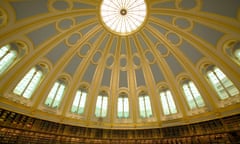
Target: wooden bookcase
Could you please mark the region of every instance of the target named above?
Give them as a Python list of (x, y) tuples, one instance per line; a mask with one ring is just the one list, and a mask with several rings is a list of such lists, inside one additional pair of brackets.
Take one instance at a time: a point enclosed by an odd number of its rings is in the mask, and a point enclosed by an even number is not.
[(240, 143), (240, 115), (236, 115), (208, 121), (186, 125), (171, 127), (150, 129), (122, 130), (101, 129), (93, 128), (80, 127), (57, 123), (38, 119), (30, 117), (13, 112), (8, 111), (0, 108), (0, 143), (40, 143), (44, 144), (53, 143), (69, 143), (69, 144), (73, 143), (113, 144), (126, 143), (130, 144), (139, 143), (145, 144), (158, 143), (188, 143), (197, 143), (201, 144), (210, 143), (225, 143)]

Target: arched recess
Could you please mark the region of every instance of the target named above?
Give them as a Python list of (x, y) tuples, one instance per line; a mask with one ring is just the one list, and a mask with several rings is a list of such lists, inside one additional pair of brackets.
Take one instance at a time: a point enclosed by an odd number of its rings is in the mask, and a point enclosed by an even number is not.
[(235, 104), (240, 102), (239, 98), (240, 96), (239, 88), (237, 86), (233, 81), (234, 80), (230, 79), (228, 74), (224, 72), (221, 68), (213, 64), (209, 63), (202, 66), (202, 72), (212, 91), (214, 91), (215, 95), (214, 93), (213, 97), (218, 105), (220, 107), (224, 107)]
[(27, 46), (24, 42), (20, 41), (15, 41), (2, 45), (0, 48), (0, 77), (1, 77), (12, 67), (26, 54), (27, 50)]

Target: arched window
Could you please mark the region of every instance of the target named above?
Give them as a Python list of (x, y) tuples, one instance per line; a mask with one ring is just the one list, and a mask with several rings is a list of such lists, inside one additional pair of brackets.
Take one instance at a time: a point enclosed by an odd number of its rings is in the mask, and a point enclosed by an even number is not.
[(206, 72), (207, 77), (215, 90), (222, 101), (223, 100), (229, 98), (231, 96), (235, 96), (239, 94), (239, 90), (237, 88), (233, 83), (218, 67), (214, 66), (210, 66), (209, 68), (208, 66), (207, 74)]
[(182, 86), (184, 94), (188, 103), (189, 107), (192, 111), (192, 109), (200, 108), (205, 106), (205, 103), (200, 93), (195, 85), (192, 81), (185, 81)]
[(129, 103), (128, 99), (127, 94), (123, 93), (122, 92), (118, 98), (118, 107), (117, 114), (118, 118), (128, 118), (129, 116)]
[(160, 93), (160, 98), (163, 110), (164, 115), (176, 114), (177, 113), (177, 109), (173, 98), (171, 93), (170, 90), (166, 89), (164, 91), (163, 89)]
[(44, 71), (44, 67), (43, 67), (39, 65), (38, 65), (34, 67), (22, 78), (22, 79), (17, 85), (13, 91), (13, 93), (28, 99), (31, 98), (32, 95), (36, 89), (39, 85), (43, 77)]
[(142, 93), (139, 97), (139, 105), (140, 117), (143, 118), (148, 118), (152, 117), (152, 110), (151, 106), (150, 97), (147, 95), (143, 93), (143, 95)]
[(18, 51), (16, 47), (10, 47), (14, 45), (12, 45), (8, 44), (10, 45), (6, 45), (0, 48), (0, 75), (7, 70), (16, 59), (18, 55)]
[(95, 116), (98, 117), (106, 117), (107, 115), (108, 99), (108, 97), (106, 93), (104, 92), (103, 92), (99, 94), (97, 98), (95, 113)]
[(45, 105), (52, 108), (57, 108), (59, 107), (65, 91), (66, 89), (66, 84), (65, 80), (61, 79), (60, 79), (56, 81), (53, 86), (51, 90), (48, 95), (48, 96), (45, 101)]
[(85, 89), (80, 89), (76, 92), (75, 97), (72, 105), (71, 112), (74, 113), (79, 114), (83, 114), (84, 112), (85, 106), (87, 95), (87, 93)]

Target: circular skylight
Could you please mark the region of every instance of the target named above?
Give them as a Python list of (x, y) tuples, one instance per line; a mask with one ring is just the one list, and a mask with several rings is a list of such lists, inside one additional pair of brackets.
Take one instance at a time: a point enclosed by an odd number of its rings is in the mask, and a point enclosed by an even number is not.
[(145, 0), (103, 0), (101, 7), (101, 15), (102, 19), (106, 26), (112, 30), (112, 31), (116, 32), (121, 35), (125, 35), (130, 33), (134, 31), (140, 27), (143, 23), (145, 19), (146, 15), (146, 5)]

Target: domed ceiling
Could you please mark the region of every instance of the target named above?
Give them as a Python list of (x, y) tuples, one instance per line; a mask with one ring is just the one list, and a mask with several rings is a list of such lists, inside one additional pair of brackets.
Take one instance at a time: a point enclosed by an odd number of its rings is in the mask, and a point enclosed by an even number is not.
[[(168, 126), (186, 124), (235, 114), (240, 112), (240, 96), (239, 92), (240, 86), (240, 59), (239, 55), (240, 25), (240, 0), (143, 0), (139, 3), (129, 0), (103, 0), (0, 0), (0, 47), (7, 46), (14, 47), (18, 54), (13, 63), (0, 74), (0, 107), (34, 117), (57, 122), (79, 126), (122, 129), (163, 127)], [(23, 96), (29, 90), (20, 82), (33, 67), (41, 71), (41, 76), (31, 95)], [(217, 81), (222, 76), (229, 80), (226, 87), (225, 82), (220, 82), (227, 94), (221, 97), (215, 86), (208, 74), (216, 69), (221, 71), (221, 76), (216, 76)], [(193, 96), (188, 97), (183, 85), (195, 84), (187, 91)], [(78, 89), (84, 96), (84, 104), (79, 104), (82, 97), (76, 98)], [(80, 109), (74, 111), (73, 105)], [(108, 4), (112, 2), (120, 5)], [(116, 12), (116, 17), (111, 15)], [(54, 94), (54, 88), (58, 92)], [(63, 95), (59, 94), (62, 89)], [(103, 2), (107, 6), (102, 6)], [(199, 93), (196, 97), (194, 93)], [(16, 89), (19, 85), (23, 86)], [(99, 105), (100, 109), (96, 110)]]

